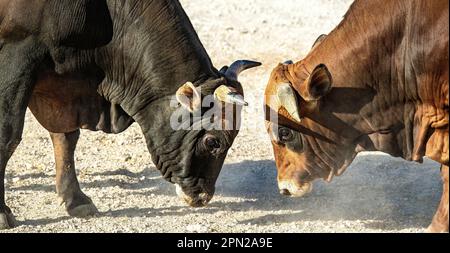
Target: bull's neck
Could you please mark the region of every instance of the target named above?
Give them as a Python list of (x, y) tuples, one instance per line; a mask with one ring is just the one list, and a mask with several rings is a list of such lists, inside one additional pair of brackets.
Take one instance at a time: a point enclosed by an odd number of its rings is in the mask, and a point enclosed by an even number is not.
[(386, 120), (380, 120), (371, 112), (398, 113), (389, 110), (404, 99), (398, 92), (394, 92), (403, 80), (398, 79), (397, 71), (401, 71), (396, 64), (395, 59), (402, 49), (401, 42), (405, 28), (405, 20), (403, 16), (392, 14), (386, 15), (386, 11), (398, 10), (399, 1), (384, 1), (388, 6), (381, 6), (378, 1), (356, 1), (352, 6), (341, 23), (327, 37), (324, 41), (315, 48), (311, 52), (305, 59), (289, 68), (290, 73), (295, 72), (306, 77), (320, 64), (325, 64), (331, 72), (333, 79), (333, 91), (323, 99), (323, 104), (338, 118), (362, 134), (385, 130), (397, 123)]
[(216, 72), (207, 53), (200, 41), (189, 19), (178, 1), (168, 0), (149, 1), (133, 0), (109, 0), (108, 3), (114, 24), (114, 37), (111, 43), (97, 54), (97, 61), (105, 69), (106, 75), (105, 81), (100, 88), (104, 96), (113, 103), (120, 104), (127, 113), (133, 117), (159, 99), (174, 95), (177, 89), (186, 82), (200, 83), (205, 80), (217, 77)]

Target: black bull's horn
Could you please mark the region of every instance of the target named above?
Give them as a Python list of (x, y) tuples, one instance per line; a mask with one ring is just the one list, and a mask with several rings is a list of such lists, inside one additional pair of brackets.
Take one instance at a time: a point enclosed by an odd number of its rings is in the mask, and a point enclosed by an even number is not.
[[(223, 85), (216, 89), (214, 93), (215, 98), (220, 101), (227, 103), (234, 104), (242, 106), (248, 106), (248, 103), (244, 99), (243, 95), (236, 89), (229, 86)], [(259, 62), (244, 60), (238, 60), (228, 67), (227, 66), (223, 67), (220, 71), (227, 79), (238, 82), (238, 78), (239, 74), (248, 69), (256, 67), (261, 66), (261, 63)]]
[(239, 60), (231, 64), (228, 68), (226, 67), (222, 68), (221, 72), (229, 79), (231, 80), (238, 81), (238, 78), (239, 74), (248, 69), (256, 67), (261, 66), (261, 63), (259, 62), (244, 60)]

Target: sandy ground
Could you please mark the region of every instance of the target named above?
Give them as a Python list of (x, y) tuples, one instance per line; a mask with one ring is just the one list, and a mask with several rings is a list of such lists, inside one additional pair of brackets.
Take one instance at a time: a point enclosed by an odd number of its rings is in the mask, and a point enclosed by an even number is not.
[(262, 127), (262, 94), (271, 69), (279, 62), (289, 59), (297, 60), (304, 56), (318, 35), (329, 32), (341, 19), (351, 1), (347, 0), (227, 0), (181, 0), (217, 68), (239, 58), (255, 59), (264, 62), (264, 67), (247, 72), (241, 79), (245, 87), (247, 100), (252, 105), (244, 110), (244, 127), (229, 154), (217, 185), (217, 194), (208, 208), (191, 209), (177, 198), (174, 187), (162, 180), (152, 164), (139, 128), (136, 124), (123, 134), (113, 135), (83, 131), (76, 153), (77, 169), (82, 188), (94, 201), (101, 213), (96, 217), (85, 219), (69, 218), (57, 199), (54, 184), (55, 174), (52, 149), (48, 134), (36, 121), (31, 114), (27, 115), (23, 141), (8, 165), (6, 183), (8, 204), (12, 208), (19, 226), (7, 232), (422, 232), (429, 223), (438, 204), (441, 192), (438, 164), (428, 161), (421, 165), (407, 162), (379, 153), (367, 153), (360, 155), (344, 175), (331, 183), (317, 182), (311, 195), (302, 199), (293, 199), (280, 196), (276, 186), (276, 171), (270, 144)]

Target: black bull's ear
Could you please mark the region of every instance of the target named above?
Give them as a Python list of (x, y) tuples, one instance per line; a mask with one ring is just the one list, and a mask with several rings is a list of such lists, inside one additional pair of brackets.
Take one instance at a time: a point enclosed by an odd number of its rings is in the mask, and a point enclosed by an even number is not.
[(43, 26), (44, 34), (42, 34), (47, 42), (56, 47), (70, 47), (80, 49), (90, 49), (106, 45), (112, 40), (113, 32), (113, 26), (106, 0), (48, 0), (44, 8), (44, 15)]
[(195, 112), (201, 109), (201, 107), (202, 99), (200, 91), (190, 82), (188, 82), (182, 86), (178, 89), (176, 93), (176, 97), (178, 101), (180, 104), (191, 112)]

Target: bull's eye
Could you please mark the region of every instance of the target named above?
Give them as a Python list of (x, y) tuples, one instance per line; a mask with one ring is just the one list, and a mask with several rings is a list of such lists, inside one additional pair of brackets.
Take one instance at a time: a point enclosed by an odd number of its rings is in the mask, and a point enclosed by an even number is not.
[(221, 147), (219, 140), (218, 141), (215, 137), (209, 136), (207, 137), (206, 137), (204, 141), (205, 145), (208, 149), (208, 150), (212, 151), (220, 149)]
[(291, 130), (287, 128), (283, 127), (280, 127), (278, 131), (278, 136), (280, 141), (285, 143), (293, 140), (294, 136)]

